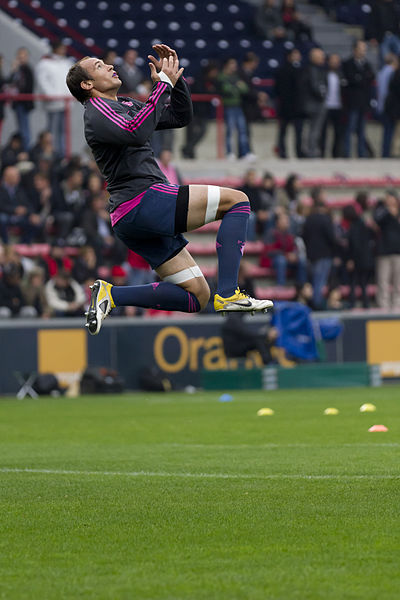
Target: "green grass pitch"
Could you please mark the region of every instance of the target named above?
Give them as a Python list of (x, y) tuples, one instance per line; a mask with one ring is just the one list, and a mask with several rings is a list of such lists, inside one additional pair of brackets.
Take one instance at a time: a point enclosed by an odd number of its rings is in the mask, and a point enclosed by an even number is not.
[[(157, 395), (145, 394), (70, 399), (0, 400), (0, 599), (5, 600), (126, 600), (378, 600), (398, 599), (400, 595), (400, 388), (390, 387), (379, 389), (362, 389), (260, 392), (233, 392), (233, 402), (218, 403), (219, 392)], [(377, 413), (360, 414), (359, 406), (367, 401), (377, 405)], [(390, 428), (388, 433), (367, 433), (369, 426), (382, 423)], [(256, 411), (265, 406), (276, 410), (273, 417), (256, 417)], [(322, 412), (328, 406), (338, 407), (340, 415), (327, 417)]]

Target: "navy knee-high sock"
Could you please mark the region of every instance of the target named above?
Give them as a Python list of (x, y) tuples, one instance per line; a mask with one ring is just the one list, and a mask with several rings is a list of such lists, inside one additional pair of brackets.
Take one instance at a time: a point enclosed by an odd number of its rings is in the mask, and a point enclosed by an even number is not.
[(223, 218), (218, 232), (216, 244), (218, 259), (218, 282), (217, 293), (224, 297), (228, 297), (233, 295), (237, 287), (238, 273), (241, 259), (247, 235), (247, 226), (250, 213), (250, 207), (249, 202), (241, 202), (234, 205), (230, 210), (226, 212)]
[(191, 293), (186, 291), (181, 287), (168, 282), (161, 282), (144, 285), (132, 286), (113, 286), (111, 290), (111, 295), (116, 306), (134, 306), (164, 310), (172, 310), (191, 313), (200, 311), (200, 305), (198, 299)]

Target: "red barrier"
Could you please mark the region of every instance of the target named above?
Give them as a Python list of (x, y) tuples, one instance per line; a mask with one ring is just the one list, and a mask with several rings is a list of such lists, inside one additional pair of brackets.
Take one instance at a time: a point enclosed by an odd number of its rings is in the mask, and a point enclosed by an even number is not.
[[(39, 94), (16, 94), (4, 93), (0, 95), (0, 100), (9, 103), (16, 101), (30, 100), (35, 101), (43, 101), (64, 100), (66, 118), (65, 123), (66, 157), (70, 158), (72, 150), (71, 129), (71, 103), (75, 100), (70, 96), (54, 96)], [(224, 146), (224, 110), (221, 97), (213, 94), (192, 94), (192, 102), (208, 102), (212, 103), (216, 110), (217, 146), (217, 159), (223, 159), (225, 155)], [(134, 96), (141, 100), (146, 100), (148, 96)]]

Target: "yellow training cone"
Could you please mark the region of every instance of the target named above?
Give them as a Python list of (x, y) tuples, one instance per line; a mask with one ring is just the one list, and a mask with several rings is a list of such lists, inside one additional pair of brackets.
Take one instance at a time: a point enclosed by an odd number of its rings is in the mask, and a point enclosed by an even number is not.
[(270, 408), (262, 408), (257, 412), (257, 416), (270, 416), (274, 415), (274, 410)]
[(373, 404), (369, 403), (365, 403), (359, 408), (360, 412), (375, 412), (376, 410), (376, 406)]
[(324, 415), (335, 415), (339, 414), (339, 410), (338, 409), (333, 407), (329, 407), (324, 410)]

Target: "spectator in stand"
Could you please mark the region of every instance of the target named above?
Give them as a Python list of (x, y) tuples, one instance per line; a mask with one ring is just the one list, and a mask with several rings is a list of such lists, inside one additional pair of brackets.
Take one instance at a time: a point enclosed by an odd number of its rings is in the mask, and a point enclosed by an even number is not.
[(391, 157), (392, 152), (391, 150), (393, 137), (397, 123), (400, 118), (400, 72), (399, 57), (394, 57), (392, 64), (393, 69), (388, 82), (388, 86), (387, 95), (384, 104), (382, 116), (383, 128), (382, 151), (382, 157), (387, 158)]
[(281, 8), (282, 20), (287, 33), (288, 33), (290, 38), (297, 42), (312, 41), (312, 29), (302, 20), (293, 0), (283, 0)]
[(295, 272), (295, 278), (297, 283), (302, 284), (306, 282), (307, 278), (307, 263), (302, 258), (297, 251), (294, 236), (289, 232), (290, 224), (289, 216), (286, 212), (282, 211), (278, 214), (276, 221), (276, 227), (270, 232), (269, 240), (264, 249), (264, 254), (272, 259), (272, 264), (276, 274), (277, 285), (285, 286), (287, 282), (287, 274), (288, 270)]
[(53, 191), (48, 177), (39, 172), (33, 174), (32, 184), (26, 191), (32, 212), (38, 217), (37, 222), (37, 230), (36, 235), (40, 237), (40, 242), (45, 242), (45, 233), (49, 227), (53, 224), (54, 218), (52, 215), (52, 199)]
[(263, 39), (270, 40), (283, 39), (286, 37), (286, 33), (281, 12), (277, 5), (276, 0), (265, 0), (260, 5), (257, 11), (255, 19), (255, 27), (258, 33)]
[(8, 142), (4, 147), (1, 153), (1, 166), (3, 171), (8, 166), (14, 166), (20, 161), (27, 159), (28, 157), (27, 153), (23, 150), (23, 143), (21, 135), (18, 133), (13, 133)]
[(312, 201), (312, 205), (314, 206), (318, 203), (326, 203), (327, 199), (327, 197), (325, 189), (321, 186), (315, 186), (311, 188), (310, 192), (310, 196)]
[(157, 161), (158, 165), (168, 180), (170, 184), (177, 185), (183, 185), (183, 180), (179, 171), (172, 163), (173, 155), (170, 150), (162, 150), (159, 158)]
[(70, 271), (60, 270), (55, 276), (46, 283), (45, 288), (45, 293), (47, 302), (50, 308), (54, 313), (56, 317), (82, 316), (86, 302), (86, 295), (81, 285), (72, 278)]
[(4, 169), (0, 187), (0, 236), (5, 243), (8, 243), (8, 227), (15, 226), (21, 230), (21, 242), (26, 243), (31, 242), (41, 223), (40, 217), (32, 212), (29, 200), (21, 185), (21, 178), (18, 169), (14, 166), (9, 166)]
[[(144, 78), (143, 74), (137, 64), (138, 53), (133, 49), (128, 49), (124, 54), (122, 63), (118, 67), (118, 74), (122, 82), (122, 85), (119, 91), (119, 95), (133, 95), (138, 92), (138, 88)], [(114, 64), (113, 62), (105, 64)]]
[[(69, 96), (69, 91), (66, 84), (66, 76), (72, 64), (72, 60), (67, 57), (67, 46), (60, 41), (56, 41), (52, 43), (52, 53), (44, 56), (39, 62), (37, 68), (37, 80), (39, 93), (49, 95), (49, 90), (53, 96)], [(44, 103), (45, 110), (47, 111), (47, 129), (52, 133), (55, 147), (57, 153), (60, 157), (64, 157), (65, 153), (65, 102), (62, 100), (51, 100)]]
[(83, 171), (79, 168), (72, 167), (67, 173), (66, 178), (61, 183), (60, 189), (62, 196), (62, 203), (67, 211), (73, 215), (73, 226), (80, 224), (80, 220), (84, 209), (85, 209), (86, 199), (84, 187), (84, 178)]
[(342, 92), (343, 78), (341, 66), (341, 57), (337, 54), (331, 54), (328, 59), (327, 88), (327, 93), (325, 99), (325, 117), (322, 129), (321, 140), (321, 157), (325, 156), (328, 126), (331, 126), (333, 131), (333, 137), (331, 154), (332, 158), (340, 158), (343, 154), (343, 127), (342, 123), (343, 117)]
[(315, 204), (310, 215), (306, 219), (303, 230), (303, 237), (306, 248), (307, 256), (312, 272), (312, 283), (314, 291), (313, 302), (316, 310), (322, 310), (324, 302), (323, 290), (328, 282), (336, 250), (336, 242), (333, 223), (327, 207), (324, 202), (318, 201)]
[(54, 146), (52, 133), (49, 131), (42, 131), (39, 135), (36, 143), (33, 147), (30, 152), (30, 157), (36, 166), (38, 166), (41, 160), (45, 159), (51, 162), (51, 167), (55, 164), (58, 159), (58, 157)]
[(78, 283), (87, 287), (93, 283), (97, 279), (98, 271), (98, 262), (96, 254), (92, 246), (84, 246), (79, 250), (79, 254), (74, 263), (72, 270), (72, 276)]
[(310, 282), (306, 282), (304, 283), (296, 285), (296, 294), (295, 301), (306, 306), (311, 309), (314, 309), (313, 301), (313, 297), (314, 293), (313, 288)]
[[(378, 256), (376, 266), (376, 271), (378, 287), (378, 292), (377, 299), (379, 307), (387, 310), (391, 308), (400, 309), (400, 209), (398, 196), (394, 190), (390, 190), (386, 192), (384, 200), (377, 203), (374, 215), (374, 218), (380, 230), (380, 236), (378, 240)], [(390, 287), (393, 283), (393, 289), (392, 296)]]
[(125, 246), (113, 235), (108, 212), (106, 208), (107, 202), (107, 194), (103, 192), (92, 198), (90, 204), (85, 210), (81, 218), (80, 224), (83, 229), (86, 239), (86, 243), (94, 248), (100, 265), (102, 265), (106, 262), (116, 263), (121, 263), (125, 260), (126, 254)]
[[(32, 68), (29, 63), (29, 53), (26, 48), (22, 47), (17, 50), (16, 57), (12, 65), (12, 70), (9, 79), (9, 81), (14, 93), (19, 94), (32, 94), (34, 87), (34, 76)], [(29, 117), (30, 113), (34, 107), (33, 101), (31, 100), (18, 100), (14, 101), (12, 107), (15, 112), (19, 131), (22, 138), (24, 151), (29, 152), (31, 141), (31, 137)]]
[(302, 135), (305, 115), (304, 110), (304, 72), (301, 62), (301, 54), (297, 49), (293, 49), (287, 53), (286, 64), (277, 71), (275, 83), (275, 89), (277, 100), (277, 112), (279, 119), (278, 148), (279, 158), (288, 158), (286, 147), (286, 137), (287, 129), (290, 124), (294, 125), (295, 135), (295, 141), (296, 155), (299, 159), (304, 157), (302, 146)]
[(253, 81), (255, 73), (259, 65), (260, 59), (254, 52), (247, 52), (241, 64), (239, 73), (240, 79), (246, 83), (248, 90), (246, 94), (242, 95), (242, 107), (246, 120), (250, 152), (252, 152), (251, 135), (251, 123), (257, 122), (262, 120), (261, 108), (267, 106), (268, 100), (268, 93), (259, 90)]
[(66, 271), (71, 272), (73, 265), (71, 259), (66, 255), (65, 248), (65, 242), (63, 238), (59, 238), (51, 244), (49, 254), (44, 256), (39, 262), (41, 267), (43, 266), (46, 275), (46, 279), (52, 278), (60, 271)]
[(122, 60), (118, 55), (116, 51), (108, 48), (105, 52), (101, 57), (101, 59), (104, 63), (110, 65), (114, 65), (116, 71), (118, 66), (118, 69), (122, 62)]
[(246, 121), (242, 108), (242, 98), (248, 91), (248, 87), (246, 83), (240, 79), (238, 72), (238, 65), (236, 59), (230, 58), (225, 61), (222, 71), (218, 77), (219, 90), (223, 101), (226, 125), (226, 151), (228, 159), (235, 159), (235, 155), (232, 145), (232, 138), (235, 128), (238, 135), (239, 157), (248, 160), (253, 160), (255, 157), (250, 152)]
[(300, 195), (302, 187), (301, 182), (299, 175), (292, 173), (287, 176), (282, 192), (281, 197), (282, 199), (281, 204), (285, 206), (291, 213), (295, 212), (299, 204), (300, 200)]
[(381, 64), (383, 64), (386, 55), (389, 53), (400, 55), (400, 8), (397, 1), (392, 0), (374, 0), (371, 4), (371, 9), (366, 28), (366, 37), (371, 43), (379, 45)]
[(341, 311), (347, 308), (346, 304), (343, 300), (342, 292), (340, 286), (336, 286), (329, 289), (327, 295), (326, 306), (326, 310), (333, 311)]
[(45, 292), (45, 285), (44, 270), (39, 267), (35, 267), (28, 275), (26, 281), (22, 283), (22, 292), (25, 306), (32, 308), (32, 315), (42, 318), (49, 318), (51, 315), (51, 311), (48, 305)]
[(259, 206), (257, 212), (257, 232), (264, 238), (275, 224), (275, 214), (279, 201), (278, 199), (276, 182), (274, 176), (269, 172), (264, 172), (259, 189)]
[(21, 275), (17, 266), (11, 263), (5, 266), (3, 272), (3, 276), (0, 282), (0, 316), (4, 318), (22, 316), (28, 316), (23, 310), (25, 303), (21, 288)]
[(351, 145), (353, 132), (358, 135), (358, 157), (363, 158), (367, 156), (367, 152), (365, 136), (365, 131), (366, 117), (370, 104), (372, 84), (374, 80), (374, 73), (372, 67), (366, 58), (367, 47), (364, 41), (359, 40), (355, 42), (353, 49), (353, 56), (343, 63), (343, 74), (346, 82), (345, 89), (345, 105), (347, 113), (347, 123), (345, 135), (345, 157), (351, 157)]
[[(185, 144), (181, 149), (183, 158), (191, 159), (195, 159), (195, 151), (196, 147), (206, 133), (212, 113), (212, 105), (209, 100), (202, 102), (193, 101), (193, 120), (185, 127)], [(217, 78), (219, 74), (219, 70), (216, 63), (210, 62), (195, 79), (194, 83), (191, 87), (191, 94), (218, 94), (217, 83)]]
[(100, 194), (104, 191), (105, 186), (104, 185), (104, 180), (102, 176), (97, 172), (91, 172), (87, 178), (86, 187), (86, 193), (87, 199), (86, 203), (91, 202), (92, 198)]
[(10, 244), (4, 246), (3, 253), (3, 266), (4, 268), (9, 265), (14, 265), (18, 270), (21, 279), (34, 268), (34, 263), (31, 258), (25, 257), (20, 255), (16, 248), (16, 245)]
[(346, 266), (350, 276), (350, 308), (354, 308), (356, 301), (356, 295), (355, 293), (356, 285), (359, 285), (361, 289), (363, 308), (369, 308), (369, 301), (367, 291), (367, 284), (374, 267), (374, 242), (375, 238), (374, 231), (367, 225), (364, 213), (358, 214), (356, 208), (352, 205), (348, 205), (343, 208), (343, 217), (350, 225), (347, 236), (348, 242), (348, 248)]
[(324, 122), (326, 114), (326, 108), (325, 103), (327, 91), (327, 75), (325, 65), (325, 53), (319, 48), (313, 48), (309, 54), (309, 63), (305, 69), (304, 76), (304, 108), (308, 119), (307, 154), (309, 158), (315, 158), (321, 155), (320, 141)]

